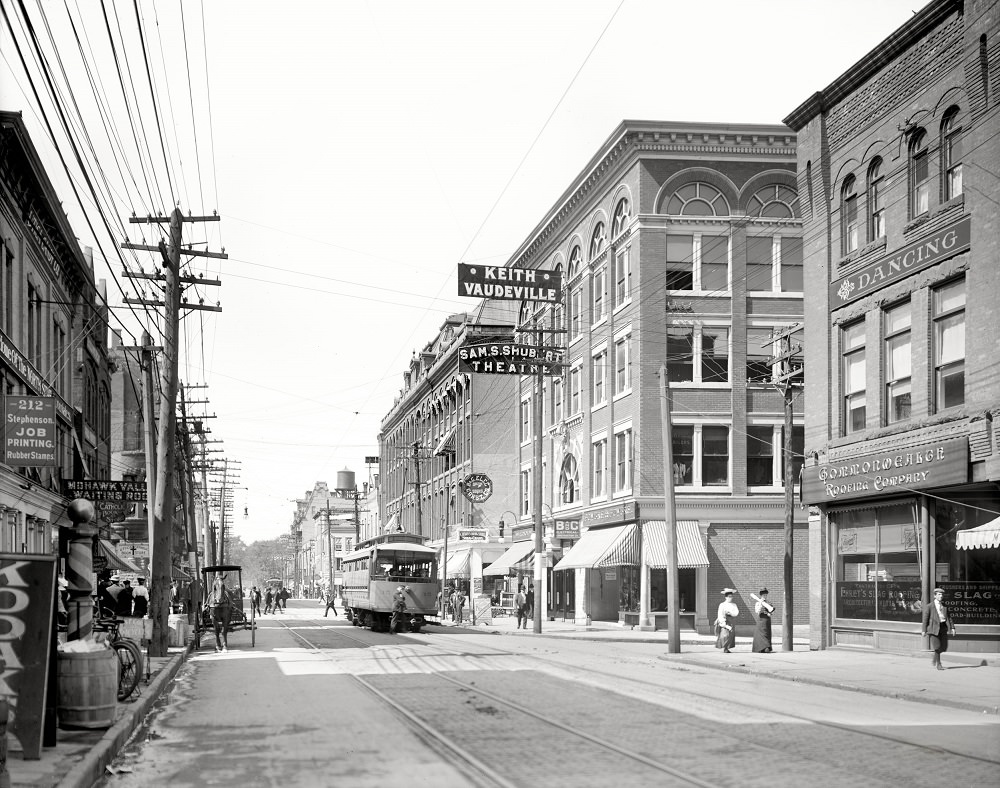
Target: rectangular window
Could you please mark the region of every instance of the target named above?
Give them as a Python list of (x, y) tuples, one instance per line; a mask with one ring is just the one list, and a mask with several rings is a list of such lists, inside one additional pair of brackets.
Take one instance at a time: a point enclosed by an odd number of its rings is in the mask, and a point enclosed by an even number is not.
[(615, 254), (615, 308), (631, 300), (631, 278), (629, 252), (629, 247), (626, 247)]
[(780, 240), (779, 250), (780, 254), (780, 284), (782, 292), (803, 292), (804, 287), (803, 268), (803, 242), (802, 238), (786, 237), (782, 236)]
[(700, 334), (701, 343), (700, 352), (701, 361), (700, 370), (701, 383), (728, 383), (729, 355), (729, 329), (724, 327), (702, 327)]
[(614, 394), (617, 395), (631, 390), (630, 369), (630, 347), (631, 335), (626, 335), (615, 341), (615, 387)]
[(592, 322), (596, 324), (606, 316), (606, 303), (607, 270), (604, 266), (594, 272), (592, 286)]
[[(793, 486), (799, 483), (801, 469), (804, 463), (804, 426), (792, 426), (791, 444), (790, 448), (792, 456), (792, 477), (791, 482)], [(783, 486), (786, 482), (784, 475), (784, 429), (782, 428), (781, 434), (782, 446), (781, 457), (782, 455), (781, 475)]]
[(852, 193), (845, 196), (843, 204), (844, 215), (843, 219), (844, 223), (844, 253), (846, 254), (857, 250), (859, 246), (858, 202), (856, 193)]
[(605, 478), (606, 474), (607, 450), (607, 439), (603, 438), (593, 442), (592, 447), (592, 473), (591, 496), (593, 498), (605, 497), (607, 492)]
[(523, 445), (531, 440), (531, 399), (526, 399), (521, 401), (520, 406), (520, 441)]
[(949, 130), (944, 142), (944, 153), (946, 200), (953, 199), (963, 193), (963, 169), (962, 165), (963, 149), (961, 129)]
[(747, 486), (752, 487), (770, 487), (774, 485), (774, 436), (775, 428), (771, 425), (749, 425), (747, 429)]
[(674, 482), (675, 486), (693, 486), (694, 454), (694, 425), (675, 425), (672, 429), (672, 458)]
[(885, 212), (885, 199), (883, 191), (884, 179), (876, 170), (869, 184), (869, 192), (868, 196), (870, 216), (869, 240), (874, 241), (886, 235)]
[(911, 303), (907, 302), (885, 310), (883, 317), (885, 342), (884, 357), (884, 374), (886, 383), (885, 414), (886, 424), (894, 423), (911, 417)]
[(865, 341), (865, 324), (862, 320), (843, 328), (841, 332), (842, 362), (842, 384), (844, 407), (843, 414), (844, 434), (850, 434), (864, 429), (866, 422), (866, 364)]
[(5, 243), (4, 250), (3, 269), (0, 273), (0, 308), (3, 331), (12, 339), (13, 327), (13, 252)]
[(552, 380), (553, 416), (553, 423), (557, 423), (563, 420), (563, 381), (561, 377), (554, 377)]
[(700, 268), (701, 290), (711, 292), (723, 292), (729, 290), (728, 275), (728, 237), (704, 235), (701, 238)]
[(532, 482), (530, 469), (520, 471), (521, 515), (524, 516), (531, 514), (531, 492)]
[(747, 237), (746, 279), (748, 291), (771, 291), (773, 287), (773, 269), (774, 239), (769, 236), (766, 237)]
[(615, 493), (625, 492), (632, 489), (632, 430), (629, 428), (615, 433)]
[(929, 161), (928, 150), (924, 148), (913, 155), (912, 161), (913, 205), (913, 216), (919, 216), (929, 211), (929, 205), (930, 186), (929, 179)]
[(607, 349), (603, 349), (593, 355), (592, 360), (592, 400), (591, 405), (595, 406), (603, 404), (606, 400)]
[(581, 335), (583, 327), (583, 291), (580, 286), (571, 291), (570, 302), (568, 335), (570, 342)]
[(689, 382), (694, 382), (694, 330), (690, 327), (685, 326), (681, 327), (668, 327), (666, 342), (666, 365), (668, 381), (672, 383)]
[(569, 403), (568, 416), (574, 416), (581, 412), (582, 394), (582, 367), (578, 364), (570, 370), (569, 386), (570, 384), (569, 397)]
[(694, 286), (693, 272), (694, 268), (693, 243), (693, 235), (667, 235), (666, 283), (666, 290), (692, 290)]
[(707, 426), (702, 427), (702, 483), (706, 486), (727, 486), (729, 482), (729, 428), (725, 426)]
[(964, 383), (965, 361), (965, 282), (964, 277), (937, 289), (933, 293), (935, 411), (965, 404)]
[(747, 383), (769, 383), (772, 379), (773, 348), (772, 339), (772, 328), (748, 327), (746, 331), (747, 341)]

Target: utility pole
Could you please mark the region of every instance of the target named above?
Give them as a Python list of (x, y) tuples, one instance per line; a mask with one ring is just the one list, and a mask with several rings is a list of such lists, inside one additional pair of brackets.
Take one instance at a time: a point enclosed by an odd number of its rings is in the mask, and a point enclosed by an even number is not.
[[(544, 544), (543, 523), (543, 448), (542, 444), (543, 416), (542, 396), (543, 386), (543, 368), (540, 363), (534, 379), (534, 398), (532, 416), (534, 437), (533, 452), (533, 472), (532, 481), (534, 504), (534, 581), (535, 589), (533, 609), (533, 630), (536, 634), (542, 632), (543, 608), (548, 607), (544, 587), (545, 571), (543, 549)], [(535, 322), (535, 342), (541, 347), (543, 335)]]
[[(667, 592), (668, 614), (668, 653), (680, 653), (680, 636), (679, 632), (680, 612), (676, 528), (676, 512), (674, 488), (672, 449), (672, 419), (670, 407), (668, 378), (665, 366), (661, 365), (659, 373), (660, 381), (660, 404), (662, 428), (664, 492), (664, 517), (667, 536)], [(649, 570), (641, 556), (640, 564), (644, 582)], [(648, 598), (645, 609), (648, 617)]]
[(422, 511), (421, 492), (420, 461), (419, 454), (420, 446), (419, 441), (414, 441), (412, 448), (412, 457), (414, 465), (415, 477), (414, 485), (415, 493), (416, 519), (417, 533), (422, 535)]
[(226, 491), (228, 478), (229, 459), (223, 460), (223, 474), (222, 485), (220, 491), (220, 521), (218, 555), (219, 565), (225, 564), (226, 517), (227, 497)]
[(803, 324), (795, 324), (772, 334), (772, 382), (782, 391), (784, 404), (783, 455), (784, 487), (784, 534), (782, 634), (782, 651), (793, 651), (793, 566), (794, 490), (792, 444), (794, 387), (802, 385), (803, 366), (793, 366), (792, 359), (801, 356), (802, 348), (800, 344), (792, 345), (792, 335), (802, 330)]
[(195, 602), (196, 610), (200, 610), (201, 593), (200, 584), (200, 571), (197, 548), (198, 542), (197, 522), (195, 517), (194, 496), (194, 482), (190, 435), (188, 428), (187, 411), (184, 386), (180, 385), (181, 412), (183, 429), (183, 436), (182, 440), (184, 472), (182, 476), (182, 493), (184, 501), (184, 512), (187, 523), (186, 536), (189, 565), (194, 569), (193, 590), (191, 597)]
[(152, 339), (148, 332), (144, 332), (143, 339), (141, 368), (143, 377), (142, 387), (143, 395), (144, 457), (146, 473), (147, 509), (147, 541), (151, 546), (154, 532), (154, 507), (156, 484), (156, 427), (154, 417), (153, 354)]
[[(216, 282), (181, 276), (181, 254), (226, 258), (225, 254), (182, 249), (182, 226), (184, 221), (219, 221), (219, 217), (183, 217), (179, 208), (175, 208), (169, 217), (130, 218), (130, 223), (169, 224), (169, 247), (161, 240), (157, 246), (123, 243), (122, 248), (160, 253), (165, 274), (125, 273), (130, 277), (164, 282), (163, 301), (125, 298), (125, 302), (164, 307), (164, 362), (161, 369), (159, 423), (159, 440), (156, 447), (156, 480), (153, 513), (153, 529), (150, 534), (151, 566), (150, 612), (153, 623), (149, 652), (150, 657), (167, 656), (169, 601), (171, 578), (171, 540), (173, 524), (173, 467), (176, 445), (175, 437), (179, 347), (178, 342), (182, 283), (187, 281), (208, 284)], [(197, 305), (185, 304), (186, 308), (221, 311), (221, 307), (204, 306), (203, 302)]]

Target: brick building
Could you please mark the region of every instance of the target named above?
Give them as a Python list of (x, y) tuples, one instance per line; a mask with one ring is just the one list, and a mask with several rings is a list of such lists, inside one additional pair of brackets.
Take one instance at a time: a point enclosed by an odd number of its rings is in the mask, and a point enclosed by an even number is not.
[(107, 343), (108, 315), (103, 280), (95, 281), (91, 252), (81, 248), (19, 113), (0, 112), (0, 371), (0, 390), (8, 408), (17, 408), (19, 401), (43, 407), (42, 416), (52, 421), (39, 427), (39, 448), (18, 446), (14, 435), (0, 458), (0, 552), (53, 553), (57, 526), (69, 526), (63, 481), (73, 479), (110, 478), (110, 366)]
[[(457, 582), (469, 597), (483, 592), (483, 568), (505, 552), (499, 524), (504, 515), (511, 524), (517, 499), (514, 433), (510, 427), (517, 385), (509, 376), (471, 375), (459, 370), (459, 349), (464, 342), (511, 332), (516, 310), (505, 302), (482, 302), (476, 312), (455, 314), (445, 320), (436, 336), (414, 355), (403, 376), (404, 384), (389, 413), (383, 419), (379, 436), (380, 469), (379, 484), (381, 523), (427, 537), (429, 546), (440, 548), (442, 564), (447, 551), (446, 578)], [(485, 474), (492, 481), (492, 494), (484, 503), (473, 503), (464, 496), (461, 484), (470, 473)]]
[[(795, 175), (795, 135), (785, 126), (625, 121), (615, 130), (510, 259), (508, 266), (561, 270), (566, 292), (561, 307), (524, 303), (517, 324), (566, 330), (567, 373), (545, 381), (540, 402), (543, 413), (543, 505), (546, 552), (556, 565), (546, 571), (544, 594), (551, 615), (585, 624), (589, 619), (638, 623), (641, 580), (640, 553), (649, 567), (650, 609), (664, 613), (666, 602), (663, 453), (659, 371), (665, 365), (671, 391), (672, 444), (682, 604), (686, 624), (709, 632), (724, 586), (736, 586), (744, 612), (752, 604), (748, 595), (767, 585), (780, 611), (784, 553), (783, 398), (771, 383), (772, 332), (798, 324), (802, 317), (802, 268), (800, 202)], [(515, 509), (522, 527), (530, 523), (534, 509), (532, 409), (540, 404), (531, 378), (519, 380), (516, 448), (520, 490)], [(796, 539), (797, 616), (803, 620), (806, 610), (805, 538)], [(801, 457), (801, 400), (795, 404), (794, 451)], [(797, 511), (799, 535), (805, 535), (805, 517)], [(496, 582), (516, 583), (512, 573)]]
[(828, 87), (810, 97), (784, 121), (798, 134), (798, 169), (804, 221), (806, 284), (806, 456), (804, 496), (809, 505), (810, 626), (812, 648), (843, 644), (886, 649), (920, 649), (920, 609), (937, 585), (944, 588), (958, 626), (960, 650), (996, 650), (1000, 644), (1000, 610), (997, 591), (1000, 568), (997, 546), (962, 550), (966, 542), (978, 543), (1000, 542), (996, 533), (1000, 506), (1000, 434), (994, 420), (1000, 406), (1000, 282), (996, 271), (1000, 248), (998, 104), (1000, 89), (1000, 7), (989, 0), (934, 0)]

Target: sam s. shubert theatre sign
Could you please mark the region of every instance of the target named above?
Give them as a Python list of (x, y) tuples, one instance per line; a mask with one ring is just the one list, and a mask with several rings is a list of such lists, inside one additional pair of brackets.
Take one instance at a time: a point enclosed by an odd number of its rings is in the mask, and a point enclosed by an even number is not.
[(802, 468), (802, 501), (809, 504), (831, 503), (836, 501), (904, 493), (912, 491), (968, 482), (969, 453), (967, 437), (900, 449), (876, 452), (840, 462)]

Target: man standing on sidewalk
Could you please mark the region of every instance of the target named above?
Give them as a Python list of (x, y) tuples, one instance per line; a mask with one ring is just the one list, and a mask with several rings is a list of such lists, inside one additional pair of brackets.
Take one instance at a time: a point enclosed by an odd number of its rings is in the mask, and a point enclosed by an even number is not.
[(933, 601), (924, 606), (922, 614), (922, 634), (929, 637), (930, 646), (933, 651), (932, 664), (939, 670), (945, 669), (941, 663), (941, 653), (947, 651), (949, 635), (954, 636), (955, 632), (954, 626), (947, 609), (943, 602), (944, 592), (942, 588), (935, 588), (933, 594)]

